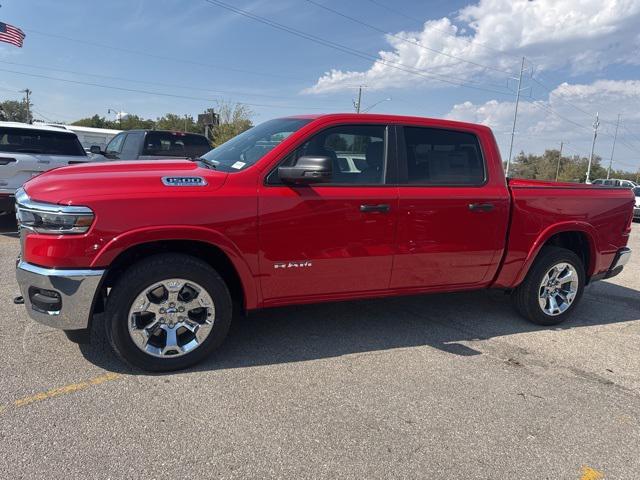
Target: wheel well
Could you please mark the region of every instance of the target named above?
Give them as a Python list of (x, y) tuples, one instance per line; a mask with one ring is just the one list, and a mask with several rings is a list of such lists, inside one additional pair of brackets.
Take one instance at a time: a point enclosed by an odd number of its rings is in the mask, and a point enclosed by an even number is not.
[(243, 310), (245, 303), (244, 290), (237, 271), (226, 254), (219, 247), (200, 241), (170, 240), (171, 241), (159, 241), (146, 243), (134, 246), (126, 250), (116, 257), (109, 267), (108, 273), (103, 283), (104, 291), (114, 285), (118, 277), (131, 265), (144, 258), (154, 255), (165, 253), (181, 253), (193, 256), (205, 261), (214, 268), (227, 284), (233, 301)]
[(581, 260), (585, 270), (585, 274), (588, 275), (590, 270), (591, 260), (590, 246), (588, 237), (583, 232), (575, 231), (571, 231), (567, 232), (561, 232), (554, 235), (545, 242), (544, 246), (550, 245), (564, 248), (573, 251)]

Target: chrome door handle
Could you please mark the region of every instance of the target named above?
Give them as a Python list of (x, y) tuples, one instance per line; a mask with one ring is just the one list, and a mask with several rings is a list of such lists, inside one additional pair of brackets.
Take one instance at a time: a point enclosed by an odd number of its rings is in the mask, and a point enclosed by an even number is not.
[(389, 212), (390, 208), (390, 204), (384, 204), (370, 205), (364, 204), (360, 206), (360, 211), (364, 213), (375, 212), (380, 212), (385, 213)]
[(468, 205), (468, 207), (471, 211), (480, 211), (484, 212), (493, 210), (495, 208), (494, 204), (490, 203), (472, 203)]

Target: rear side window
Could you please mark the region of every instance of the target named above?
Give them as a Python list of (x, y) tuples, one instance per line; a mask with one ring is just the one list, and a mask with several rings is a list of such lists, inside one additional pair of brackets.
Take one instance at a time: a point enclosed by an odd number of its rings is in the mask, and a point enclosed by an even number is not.
[(77, 156), (87, 156), (75, 134), (63, 131), (58, 132), (52, 131), (41, 131), (28, 129), (0, 127), (0, 152), (41, 154), (54, 155)]
[(189, 157), (189, 158), (200, 157), (212, 149), (208, 141), (204, 136), (192, 134), (188, 134), (176, 132), (148, 132), (145, 139), (142, 155)]
[(480, 145), (476, 136), (471, 133), (432, 128), (414, 127), (404, 127), (407, 168), (407, 176), (406, 183), (416, 185), (482, 185), (485, 180), (485, 170)]

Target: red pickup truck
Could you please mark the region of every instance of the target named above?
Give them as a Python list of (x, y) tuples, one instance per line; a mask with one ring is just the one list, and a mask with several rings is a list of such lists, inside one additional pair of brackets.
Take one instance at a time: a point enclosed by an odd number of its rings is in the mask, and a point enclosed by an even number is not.
[(626, 246), (631, 227), (634, 198), (630, 189), (505, 179), (501, 157), (490, 129), (480, 125), (414, 117), (354, 114), (334, 114), (273, 119), (251, 129), (197, 159), (89, 164), (60, 168), (31, 179), (16, 196), (23, 251), (17, 265), (17, 277), (27, 310), (34, 320), (67, 331), (69, 337), (84, 337), (95, 318), (106, 324), (107, 335), (115, 351), (131, 365), (154, 371), (176, 370), (198, 362), (220, 345), (228, 331), (233, 311), (246, 312), (266, 307), (327, 301), (492, 288), (511, 292), (517, 310), (530, 321), (548, 326), (563, 321), (575, 307), (587, 283), (618, 274), (632, 253)]

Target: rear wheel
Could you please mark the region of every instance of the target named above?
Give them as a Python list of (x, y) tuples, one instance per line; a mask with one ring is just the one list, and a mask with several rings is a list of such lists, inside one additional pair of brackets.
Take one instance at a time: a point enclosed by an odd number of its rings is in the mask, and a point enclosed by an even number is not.
[(585, 276), (584, 267), (580, 258), (573, 252), (563, 248), (550, 246), (543, 248), (521, 285), (517, 287), (513, 294), (514, 303), (520, 314), (533, 323), (549, 326), (560, 323), (568, 317), (582, 296), (585, 282)]
[(150, 371), (169, 371), (185, 368), (202, 360), (221, 344), (228, 332), (232, 315), (232, 305), (230, 295), (225, 283), (213, 268), (197, 258), (180, 254), (162, 254), (145, 259), (130, 267), (119, 279), (111, 291), (107, 302), (106, 315), (107, 335), (116, 353), (129, 364)]

